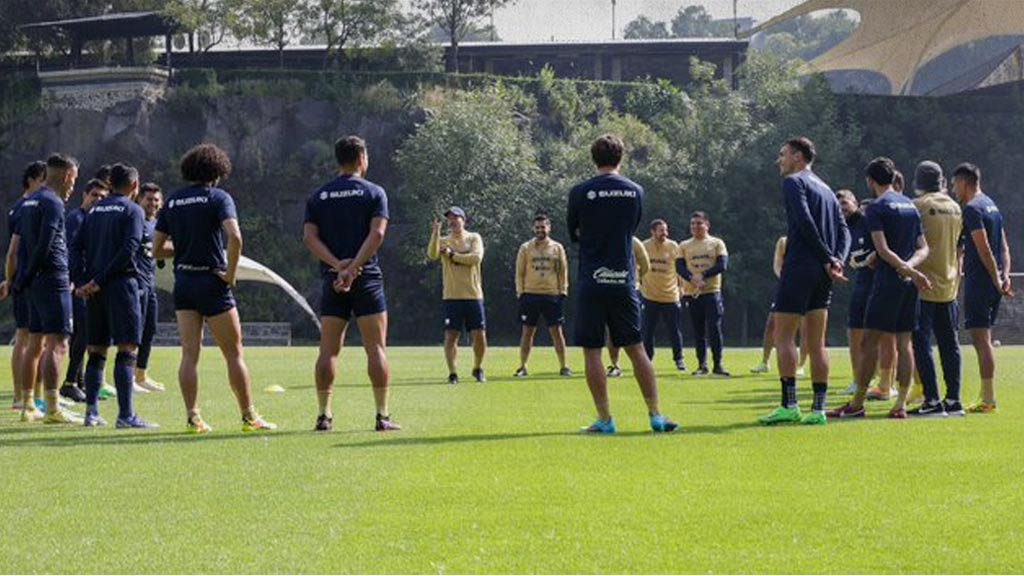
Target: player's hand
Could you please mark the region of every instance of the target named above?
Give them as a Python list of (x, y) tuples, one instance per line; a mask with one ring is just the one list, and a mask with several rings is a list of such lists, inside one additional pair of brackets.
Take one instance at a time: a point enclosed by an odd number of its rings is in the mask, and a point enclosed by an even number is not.
[(3, 300), (7, 298), (10, 290), (8, 282), (5, 280), (0, 283), (0, 300)]
[(432, 232), (436, 234), (439, 234), (441, 229), (441, 221), (438, 219), (434, 219), (432, 223)]
[(873, 269), (876, 267), (878, 257), (876, 252), (872, 252), (865, 261), (865, 265)]
[(839, 261), (834, 259), (832, 262), (826, 265), (826, 270), (831, 279), (835, 282), (848, 283), (849, 279), (845, 275), (843, 266)]
[(333, 284), (335, 291), (340, 293), (350, 291), (351, 288), (354, 282), (361, 273), (362, 269), (349, 266), (340, 271), (337, 278)]
[(914, 269), (910, 269), (911, 271), (909, 277), (919, 291), (926, 291), (932, 289), (932, 283), (926, 275)]
[(215, 270), (214, 273), (226, 284), (231, 287), (234, 287), (236, 284), (236, 278), (233, 276), (229, 276), (227, 272), (222, 270)]
[(1011, 278), (1007, 276), (1003, 279), (1001, 287), (1000, 285), (1000, 290), (1003, 295), (1012, 298), (1014, 295)]
[(93, 280), (84, 285), (74, 290), (76, 297), (88, 299), (100, 291), (100, 286)]
[(339, 273), (346, 268), (348, 268), (353, 259), (349, 258), (347, 259), (343, 259), (338, 261), (332, 268), (335, 273)]

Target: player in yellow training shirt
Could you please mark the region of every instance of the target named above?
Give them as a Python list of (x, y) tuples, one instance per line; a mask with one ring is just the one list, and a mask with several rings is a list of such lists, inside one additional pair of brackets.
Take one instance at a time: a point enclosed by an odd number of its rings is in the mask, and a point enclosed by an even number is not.
[(562, 327), (564, 323), (564, 301), (568, 291), (568, 267), (566, 253), (562, 244), (550, 238), (551, 222), (547, 214), (539, 214), (533, 219), (534, 238), (522, 244), (518, 251), (516, 265), (516, 292), (519, 303), (519, 316), (523, 327), (520, 345), (521, 364), (513, 377), (520, 378), (528, 376), (527, 365), (539, 319), (542, 315), (548, 328), (560, 365), (560, 376), (571, 377), (572, 373), (565, 362), (565, 340)]
[(487, 346), (481, 270), (481, 264), (484, 254), (484, 244), (480, 235), (465, 229), (467, 217), (465, 211), (459, 207), (451, 207), (444, 213), (450, 228), (450, 235), (441, 236), (441, 221), (433, 221), (432, 233), (427, 250), (428, 258), (441, 261), (443, 276), (443, 295), (445, 334), (445, 354), (449, 372), (448, 383), (453, 385), (459, 382), (456, 364), (459, 338), (463, 329), (470, 331), (474, 353), (474, 367), (472, 373), (477, 382), (484, 383), (486, 379), (482, 365)]
[(714, 365), (711, 373), (720, 376), (731, 376), (722, 365), (723, 338), (721, 329), (724, 305), (721, 293), (722, 277), (728, 266), (728, 255), (725, 243), (719, 238), (710, 235), (710, 221), (704, 212), (698, 211), (691, 214), (690, 227), (692, 237), (679, 245), (679, 258), (676, 264), (678, 273), (684, 279), (683, 294), (685, 305), (689, 312), (694, 329), (696, 354), (699, 365), (692, 375), (701, 376), (709, 374), (707, 363), (707, 349), (710, 345)]
[(645, 349), (649, 357), (653, 360), (655, 352), (655, 331), (660, 320), (664, 320), (668, 330), (672, 348), (673, 360), (677, 370), (686, 371), (682, 352), (681, 311), (679, 279), (676, 269), (676, 260), (678, 256), (679, 244), (669, 238), (669, 228), (664, 220), (656, 219), (651, 222), (651, 237), (643, 243), (650, 261), (650, 271), (642, 278), (641, 293), (643, 299), (642, 330)]
[[(643, 242), (637, 238), (633, 236), (632, 243), (633, 252), (636, 263), (636, 286), (637, 290), (641, 289), (642, 279), (650, 269), (650, 261)], [(606, 376), (616, 378), (622, 376), (622, 372), (619, 366), (619, 355), (620, 349), (609, 338), (608, 351), (609, 349), (610, 364), (607, 369)]]

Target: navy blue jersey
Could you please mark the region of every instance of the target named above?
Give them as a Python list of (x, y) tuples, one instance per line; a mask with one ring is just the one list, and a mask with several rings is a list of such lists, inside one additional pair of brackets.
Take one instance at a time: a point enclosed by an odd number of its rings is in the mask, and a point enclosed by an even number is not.
[[(336, 258), (343, 260), (355, 257), (369, 233), (372, 218), (389, 218), (388, 201), (384, 189), (369, 181), (354, 175), (342, 175), (328, 182), (311, 195), (307, 201), (304, 222), (318, 226), (320, 239)], [(369, 277), (378, 277), (382, 275), (377, 256), (373, 255), (364, 265), (362, 275)], [(321, 262), (321, 271), (324, 276), (334, 276), (328, 264)]]
[(157, 218), (156, 230), (170, 236), (174, 245), (174, 272), (202, 272), (216, 270), (226, 270), (227, 264), (222, 226), (225, 220), (238, 218), (233, 198), (222, 189), (204, 186), (191, 186), (172, 193)]
[(578, 281), (582, 287), (594, 286), (632, 288), (636, 286), (635, 269), (635, 259), (633, 253), (633, 235), (641, 220), (644, 196), (644, 188), (617, 173), (597, 176), (574, 187), (570, 193), (567, 214), (568, 229), (571, 239), (580, 244)]
[(783, 185), (784, 200), (787, 219), (787, 245), (784, 269), (804, 269), (815, 266), (820, 267), (831, 262), (833, 258), (845, 262), (850, 244), (849, 233), (835, 194), (830, 187), (809, 169), (785, 177)]
[(143, 232), (139, 255), (137, 262), (139, 269), (139, 280), (141, 285), (147, 287), (153, 287), (155, 284), (156, 262), (153, 254), (156, 219), (151, 220), (145, 219), (143, 225)]
[(1002, 216), (994, 201), (988, 196), (979, 192), (974, 198), (963, 207), (964, 245), (964, 270), (965, 282), (991, 284), (992, 280), (974, 244), (972, 237), (973, 232), (979, 230), (985, 231), (997, 268), (1000, 272), (1004, 269), (1003, 254), (1003, 237)]
[(71, 246), (77, 260), (80, 254), (84, 265), (84, 281), (94, 281), (102, 287), (112, 281), (127, 278), (138, 279), (140, 274), (141, 247), (144, 223), (144, 214), (141, 208), (124, 195), (112, 194), (96, 204), (89, 213)]
[(81, 226), (85, 219), (86, 214), (85, 210), (79, 207), (65, 212), (65, 227), (66, 241), (69, 248), (69, 269), (72, 282), (77, 285), (84, 284), (88, 280), (84, 278), (85, 274), (85, 269), (84, 262), (72, 248), (74, 241)]
[[(889, 249), (904, 261), (910, 260), (916, 250), (918, 241), (922, 234), (922, 230), (920, 213), (910, 199), (890, 188), (886, 193), (879, 197), (866, 208), (867, 228), (872, 232), (883, 232)], [(879, 282), (903, 281), (898, 272), (887, 263), (879, 259), (876, 268), (875, 280)]]
[(21, 241), (26, 247), (26, 259), (19, 262), (16, 284), (26, 286), (39, 274), (68, 274), (68, 257), (64, 221), (64, 201), (49, 186), (44, 186), (23, 202), (20, 212), (19, 226)]
[(867, 260), (876, 252), (867, 223), (866, 217), (861, 212), (855, 212), (847, 222), (851, 240), (851, 245), (848, 257), (848, 264), (856, 267), (855, 287), (870, 287), (874, 276), (874, 268), (866, 265)]
[(7, 222), (8, 228), (8, 237), (9, 241), (15, 234), (20, 234), (18, 228), (21, 216), (20, 210), (26, 198), (24, 196), (20, 196), (12, 207), (8, 212)]

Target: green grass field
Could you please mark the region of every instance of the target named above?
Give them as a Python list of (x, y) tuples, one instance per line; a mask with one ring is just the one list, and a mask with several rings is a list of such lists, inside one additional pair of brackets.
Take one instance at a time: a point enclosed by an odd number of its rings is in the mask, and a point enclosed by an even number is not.
[[(672, 370), (665, 349), (657, 357), (664, 411), (684, 424), (683, 433), (656, 437), (648, 431), (643, 403), (631, 377), (611, 381), (612, 404), (620, 432), (616, 437), (584, 437), (576, 430), (592, 420), (591, 402), (583, 378), (559, 379), (550, 349), (536, 350), (530, 380), (511, 380), (518, 356), (513, 348), (492, 349), (487, 364), (490, 383), (448, 386), (440, 347), (392, 349), (392, 414), (406, 429), (386, 436), (372, 432), (372, 401), (361, 350), (346, 349), (335, 404), (335, 433), (311, 433), (316, 405), (310, 369), (316, 353), (312, 348), (252, 349), (248, 352), (259, 408), (282, 429), (268, 436), (243, 435), (218, 354), (207, 349), (201, 369), (203, 411), (216, 433), (206, 437), (186, 436), (178, 391), (138, 397), (138, 413), (163, 425), (161, 431), (141, 432), (20, 424), (11, 410), (7, 351), (3, 356), (0, 432), (0, 573), (275, 573), (355, 572), (366, 573), (667, 573), (727, 572), (758, 573), (1021, 572), (1024, 568), (1024, 390), (1020, 383), (1024, 349), (1000, 348), (999, 413), (936, 421), (888, 421), (876, 402), (869, 419), (812, 428), (760, 428), (752, 422), (778, 402), (775, 376), (743, 376), (758, 352), (727, 350), (727, 366), (741, 376), (726, 380), (681, 377)], [(154, 376), (174, 385), (177, 350), (159, 349), (153, 357)], [(978, 388), (975, 356), (965, 347), (965, 398), (972, 399)], [(850, 376), (844, 350), (833, 350), (834, 388), (844, 387)], [(262, 393), (272, 383), (287, 387), (285, 394)], [(116, 409), (110, 400), (101, 409), (112, 422)], [(580, 373), (583, 359), (574, 349), (571, 364)], [(808, 405), (809, 385), (801, 385), (801, 400)]]

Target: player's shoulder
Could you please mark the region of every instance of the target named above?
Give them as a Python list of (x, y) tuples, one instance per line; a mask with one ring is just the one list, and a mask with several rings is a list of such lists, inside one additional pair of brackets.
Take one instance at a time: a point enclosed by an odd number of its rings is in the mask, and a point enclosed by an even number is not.
[(721, 237), (709, 235), (710, 243), (715, 245), (719, 247), (725, 247), (726, 243)]
[(477, 232), (467, 232), (467, 236), (469, 240), (473, 241), (482, 242), (483, 239), (481, 234)]
[(528, 250), (532, 248), (534, 244), (534, 239), (530, 239), (520, 244), (519, 249), (519, 250), (523, 251)]

